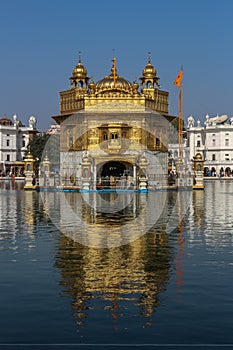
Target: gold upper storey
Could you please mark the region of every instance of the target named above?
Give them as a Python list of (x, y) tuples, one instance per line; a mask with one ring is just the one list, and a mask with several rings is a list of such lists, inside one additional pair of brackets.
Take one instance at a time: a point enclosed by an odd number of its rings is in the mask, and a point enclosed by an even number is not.
[(168, 115), (168, 92), (160, 90), (159, 87), (157, 73), (150, 61), (150, 56), (148, 56), (148, 61), (142, 72), (142, 76), (140, 79), (140, 85), (135, 81), (132, 83), (121, 76), (117, 74), (116, 65), (116, 59), (113, 57), (113, 65), (111, 70), (111, 74), (106, 76), (97, 82), (92, 81), (87, 75), (87, 71), (81, 62), (80, 55), (78, 62), (72, 73), (70, 80), (71, 84), (69, 90), (60, 92), (60, 110), (61, 116), (63, 115), (72, 114), (81, 110), (87, 110), (100, 104), (118, 103), (122, 104), (130, 104), (144, 107), (148, 107), (153, 110), (164, 115)]

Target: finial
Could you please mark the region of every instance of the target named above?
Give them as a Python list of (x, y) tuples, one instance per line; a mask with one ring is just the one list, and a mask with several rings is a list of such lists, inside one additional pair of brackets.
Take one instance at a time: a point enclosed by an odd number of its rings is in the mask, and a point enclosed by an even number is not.
[(148, 55), (148, 63), (151, 63), (150, 59), (151, 57), (151, 52), (149, 50)]
[(117, 74), (116, 73), (116, 59), (114, 56), (112, 60), (113, 62), (113, 66), (112, 71), (114, 79), (114, 86), (115, 86)]
[(45, 161), (47, 161), (48, 163), (49, 159), (48, 154), (46, 149), (44, 160)]
[(78, 63), (81, 63), (81, 51), (78, 51)]
[(116, 68), (116, 58), (114, 56), (112, 60), (113, 64), (113, 68)]

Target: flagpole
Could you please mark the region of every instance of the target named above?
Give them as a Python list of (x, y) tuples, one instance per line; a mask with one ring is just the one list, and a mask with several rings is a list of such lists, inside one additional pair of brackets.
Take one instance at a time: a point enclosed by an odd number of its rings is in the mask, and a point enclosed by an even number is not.
[(178, 74), (174, 83), (174, 85), (178, 86), (179, 88), (179, 105), (178, 124), (178, 139), (179, 155), (180, 160), (182, 157), (182, 133), (183, 129), (182, 114), (183, 95), (182, 88), (182, 84), (183, 68), (181, 68), (179, 74)]
[(182, 137), (183, 125), (182, 120), (183, 122), (182, 114), (183, 110), (182, 112), (183, 97), (182, 84), (182, 82), (179, 87), (179, 108), (178, 125), (178, 135), (179, 153), (179, 157), (182, 158)]
[(182, 98), (183, 100), (182, 91), (182, 83), (183, 69), (181, 68), (179, 73), (177, 76), (175, 82), (174, 80), (174, 85), (179, 87), (179, 105), (178, 124), (178, 146), (179, 148), (178, 153), (179, 151), (178, 158), (176, 163), (176, 167), (178, 176), (179, 176), (182, 170), (183, 157), (182, 150), (182, 133), (183, 129), (182, 114)]

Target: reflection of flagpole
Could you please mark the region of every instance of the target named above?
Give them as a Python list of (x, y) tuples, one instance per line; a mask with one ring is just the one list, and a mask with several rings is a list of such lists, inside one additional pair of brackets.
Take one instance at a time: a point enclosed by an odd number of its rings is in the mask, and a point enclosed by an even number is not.
[[(184, 285), (183, 276), (182, 264), (182, 260), (185, 256), (184, 249), (185, 251), (185, 239), (183, 235), (184, 225), (184, 224), (181, 212), (179, 212), (179, 218), (178, 231), (179, 229), (178, 236), (178, 251), (177, 256), (175, 260), (177, 276), (176, 283), (179, 287), (178, 286), (177, 292), (179, 293), (182, 291), (181, 286)], [(177, 301), (181, 301), (179, 298)]]
[(180, 219), (180, 221), (178, 225), (179, 232), (178, 235), (178, 240), (179, 250), (177, 258), (177, 263), (178, 267), (177, 272), (177, 284), (180, 285), (184, 284), (182, 280), (182, 269), (181, 260), (184, 256), (184, 244), (185, 240), (183, 234), (184, 227), (183, 226), (183, 219)]
[(181, 159), (182, 155), (182, 135), (183, 127), (182, 112), (183, 96), (182, 87), (182, 83), (183, 69), (182, 67), (174, 83), (174, 85), (178, 86), (179, 88), (179, 106), (178, 125), (178, 136), (179, 152), (179, 156)]

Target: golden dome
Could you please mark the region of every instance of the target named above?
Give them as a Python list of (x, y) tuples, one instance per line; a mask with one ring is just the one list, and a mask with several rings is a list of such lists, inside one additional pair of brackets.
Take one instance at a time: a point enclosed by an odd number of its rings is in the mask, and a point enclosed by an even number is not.
[(29, 150), (25, 158), (26, 161), (34, 161), (34, 159), (30, 151), (30, 147)]
[(99, 90), (119, 89), (122, 90), (131, 90), (131, 83), (127, 80), (120, 76), (116, 75), (115, 80), (114, 77), (112, 74), (108, 76), (106, 76), (101, 80), (96, 83), (96, 89)]
[(90, 85), (88, 85), (91, 90), (96, 88), (96, 85), (93, 80), (88, 84)]
[(197, 153), (194, 158), (196, 159), (194, 160), (202, 160), (202, 155), (199, 153)]
[(87, 76), (87, 71), (86, 69), (81, 62), (80, 52), (79, 55), (78, 63), (74, 69), (73, 70), (72, 74), (72, 78), (79, 79), (85, 79)]
[(148, 62), (146, 66), (145, 67), (142, 72), (142, 76), (146, 78), (152, 78), (152, 79), (156, 78), (156, 74), (157, 74), (156, 70), (152, 64), (151, 65), (150, 58), (150, 52), (148, 55)]
[(115, 57), (113, 60), (113, 66), (111, 70), (111, 74), (98, 81), (96, 84), (96, 89), (98, 92), (103, 91), (117, 89), (115, 90), (130, 91), (132, 90), (132, 86), (130, 82), (124, 78), (118, 75), (117, 76), (115, 62), (116, 64)]
[(84, 79), (85, 79), (87, 75), (87, 71), (85, 67), (84, 67), (80, 61), (79, 61), (77, 65), (73, 70), (72, 74), (73, 78)]

